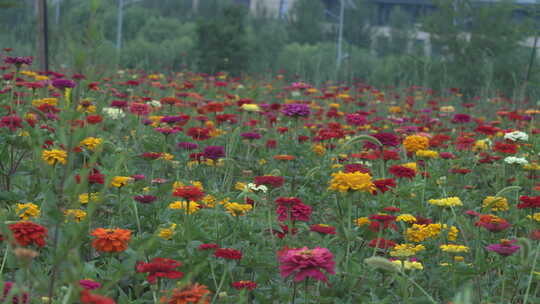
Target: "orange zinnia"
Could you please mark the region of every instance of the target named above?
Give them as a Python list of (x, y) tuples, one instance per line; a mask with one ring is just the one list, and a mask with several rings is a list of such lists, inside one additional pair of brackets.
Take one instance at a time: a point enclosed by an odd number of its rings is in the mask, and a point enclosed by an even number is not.
[(129, 240), (131, 239), (131, 231), (129, 230), (117, 228), (113, 229), (97, 228), (90, 234), (96, 238), (92, 242), (92, 246), (97, 250), (103, 252), (121, 252), (127, 249)]
[(287, 155), (283, 154), (285, 155), (275, 155), (273, 158), (277, 160), (283, 160), (287, 161), (294, 160), (295, 158), (295, 156), (291, 155)]
[(177, 288), (173, 289), (170, 299), (165, 296), (162, 297), (160, 302), (170, 304), (184, 304), (195, 303), (206, 304), (210, 303), (210, 292), (205, 285), (201, 285), (197, 283), (179, 289)]

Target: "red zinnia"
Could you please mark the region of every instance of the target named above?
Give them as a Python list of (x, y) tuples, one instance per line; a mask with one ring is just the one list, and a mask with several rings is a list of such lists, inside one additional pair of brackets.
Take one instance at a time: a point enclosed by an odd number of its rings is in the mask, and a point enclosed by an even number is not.
[(326, 234), (336, 234), (336, 228), (332, 226), (324, 224), (317, 224), (315, 225), (311, 225), (310, 227), (310, 231), (319, 232), (317, 233)]
[(326, 248), (317, 247), (313, 249), (309, 249), (306, 247), (298, 249), (290, 249), (284, 252), (279, 255), (280, 271), (281, 277), (284, 278), (294, 275), (294, 281), (299, 282), (309, 277), (311, 277), (316, 280), (327, 282), (328, 280), (325, 274), (320, 270), (324, 270), (330, 274), (335, 274), (335, 263), (333, 254)]
[(183, 265), (179, 262), (171, 259), (165, 258), (157, 257), (153, 259), (148, 263), (139, 262), (136, 267), (137, 272), (142, 273), (149, 273), (147, 279), (150, 284), (156, 283), (156, 279), (157, 277), (173, 279), (178, 279), (182, 278), (184, 274), (181, 272), (174, 269)]
[(479, 226), (483, 227), (492, 232), (499, 232), (504, 230), (510, 227), (512, 225), (507, 221), (499, 217), (491, 215), (487, 214), (489, 215), (481, 215), (480, 214), (479, 219), (475, 224), (475, 226)]
[(201, 191), (198, 187), (192, 186), (183, 186), (175, 189), (174, 193), (173, 191), (173, 196), (180, 197), (181, 197), (189, 201), (197, 201), (201, 200), (204, 196), (205, 195), (203, 191)]
[(47, 228), (35, 223), (28, 221), (22, 221), (8, 226), (13, 233), (15, 240), (22, 246), (27, 246), (31, 244), (34, 244), (40, 247), (45, 247), (45, 239), (47, 236), (48, 232)]
[(83, 289), (80, 294), (80, 300), (82, 304), (115, 304), (116, 302), (110, 298), (103, 296), (95, 294), (90, 293), (87, 289)]
[(281, 221), (285, 221), (289, 219), (289, 217), (291, 221), (309, 221), (312, 212), (312, 208), (309, 206), (304, 204), (300, 199), (292, 197), (288, 198), (281, 197), (275, 200), (278, 205), (276, 212), (279, 215), (278, 220)]
[(242, 253), (241, 251), (230, 248), (219, 248), (214, 252), (214, 256), (218, 258), (222, 258), (232, 260), (240, 260), (242, 257)]
[(517, 152), (518, 146), (514, 144), (511, 143), (497, 142), (494, 144), (493, 151), (504, 153), (507, 154), (516, 154)]
[(528, 197), (530, 196), (520, 196), (519, 200), (523, 203), (518, 204), (517, 207), (518, 209), (531, 208), (540, 208), (540, 196)]
[(380, 191), (381, 193), (385, 193), (385, 192), (390, 190), (390, 188), (395, 188), (396, 186), (394, 179), (389, 178), (391, 179), (384, 179), (374, 180), (373, 183), (376, 186), (377, 190), (375, 190), (373, 194), (376, 194), (377, 191)]
[(215, 243), (204, 243), (200, 245), (199, 244), (198, 250), (205, 250), (218, 249), (219, 247), (219, 245)]
[(281, 187), (284, 183), (285, 179), (281, 176), (273, 176), (267, 175), (269, 176), (259, 176), (255, 177), (254, 181), (257, 186), (262, 185), (268, 186), (270, 187), (277, 188)]
[(416, 172), (414, 169), (403, 166), (398, 165), (394, 165), (389, 168), (389, 172), (393, 175), (399, 178), (407, 178), (411, 179), (415, 178)]
[(377, 238), (372, 240), (371, 240), (368, 245), (368, 246), (373, 248), (374, 247), (376, 246), (381, 249), (393, 248), (397, 244), (393, 241), (384, 239), (385, 238)]

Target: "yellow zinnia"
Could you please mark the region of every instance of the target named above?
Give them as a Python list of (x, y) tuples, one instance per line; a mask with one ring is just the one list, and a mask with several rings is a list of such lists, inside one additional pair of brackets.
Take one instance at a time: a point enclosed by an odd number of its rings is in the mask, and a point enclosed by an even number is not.
[(51, 149), (53, 150), (43, 150), (42, 153), (42, 159), (50, 165), (53, 166), (57, 164), (58, 162), (64, 165), (67, 163), (67, 159), (68, 155), (66, 151), (55, 149)]
[(364, 173), (358, 172), (349, 173), (345, 173), (340, 171), (337, 173), (332, 173), (332, 180), (328, 183), (330, 183), (328, 190), (338, 191), (344, 193), (350, 190), (356, 191), (369, 192), (373, 192), (376, 188), (372, 181), (371, 175)]
[(429, 138), (425, 137), (426, 136), (414, 135), (410, 135), (405, 138), (403, 142), (403, 145), (407, 151), (408, 152), (415, 152), (419, 150), (424, 150), (428, 148), (429, 146)]

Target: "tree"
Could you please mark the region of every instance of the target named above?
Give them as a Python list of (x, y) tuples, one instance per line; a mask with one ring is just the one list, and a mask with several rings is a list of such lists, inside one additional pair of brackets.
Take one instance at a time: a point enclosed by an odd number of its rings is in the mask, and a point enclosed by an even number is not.
[(245, 7), (236, 5), (231, 5), (222, 10), (221, 14), (213, 20), (200, 21), (197, 28), (199, 57), (198, 66), (202, 71), (212, 73), (220, 71), (226, 71), (237, 75), (244, 70), (247, 65), (249, 50), (247, 43), (245, 26), (244, 24), (247, 13)]
[(442, 63), (452, 83), (463, 88), (465, 93), (471, 95), (488, 86), (503, 90), (510, 91), (516, 84), (515, 80), (522, 75), (528, 58), (521, 53), (520, 45), (527, 37), (532, 36), (530, 29), (523, 23), (518, 23), (512, 19), (512, 13), (515, 7), (511, 1), (505, 1), (489, 3), (480, 3), (469, 0), (456, 0), (452, 1), (436, 0), (437, 10), (425, 19), (422, 25), (422, 29), (430, 34), (431, 43), (441, 46)]
[(289, 17), (288, 29), (290, 38), (293, 42), (313, 44), (324, 40), (324, 32), (323, 21), (325, 18), (324, 7), (321, 1), (305, 0), (297, 0), (294, 4)]

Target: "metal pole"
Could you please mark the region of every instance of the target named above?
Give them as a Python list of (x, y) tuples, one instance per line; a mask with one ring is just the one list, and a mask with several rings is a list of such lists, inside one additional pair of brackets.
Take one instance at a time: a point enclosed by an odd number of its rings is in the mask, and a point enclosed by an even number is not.
[(535, 36), (534, 41), (533, 49), (531, 53), (529, 64), (526, 75), (525, 82), (526, 84), (529, 81), (531, 72), (534, 62), (534, 60), (536, 56), (537, 47), (537, 43), (539, 38), (538, 31)]
[(121, 48), (122, 40), (123, 14), (124, 4), (124, 0), (118, 0), (118, 5), (117, 24), (117, 35), (116, 44), (117, 52), (119, 52)]
[(339, 25), (338, 36), (337, 47), (337, 51), (336, 68), (338, 72), (339, 70), (341, 65), (342, 55), (342, 49), (343, 35), (344, 15), (344, 0), (340, 0), (340, 8)]
[(38, 54), (40, 61), (40, 67), (42, 71), (49, 71), (48, 50), (48, 25), (47, 4), (47, 0), (38, 0)]

